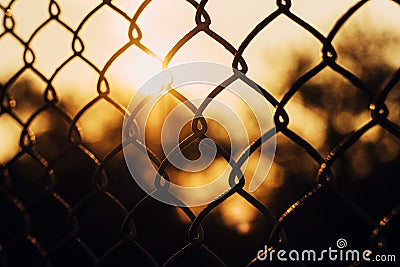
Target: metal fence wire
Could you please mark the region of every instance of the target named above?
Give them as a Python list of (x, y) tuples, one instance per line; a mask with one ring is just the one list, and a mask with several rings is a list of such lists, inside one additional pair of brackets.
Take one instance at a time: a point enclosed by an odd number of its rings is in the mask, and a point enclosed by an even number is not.
[[(272, 208), (245, 189), (246, 177), (240, 180), (226, 195), (199, 209), (187, 207), (173, 207), (157, 202), (134, 186), (121, 153), (123, 147), (130, 144), (120, 143), (100, 155), (83, 139), (85, 133), (79, 126), (80, 119), (100, 103), (106, 103), (114, 108), (122, 115), (116, 131), (119, 135), (127, 107), (111, 97), (113, 89), (107, 78), (107, 70), (129, 47), (136, 47), (152, 57), (160, 58), (142, 40), (145, 35), (137, 21), (152, 1), (144, 0), (132, 17), (110, 0), (102, 1), (89, 11), (75, 28), (61, 18), (62, 10), (58, 1), (50, 0), (48, 4), (48, 17), (26, 40), (17, 30), (18, 20), (13, 15), (13, 8), (18, 1), (12, 0), (7, 3), (1, 1), (0, 8), (3, 13), (3, 30), (0, 34), (0, 42), (6, 38), (13, 38), (23, 49), (23, 65), (0, 88), (0, 119), (5, 117), (23, 130), (11, 132), (19, 135), (19, 152), (0, 167), (0, 266), (7, 266), (188, 266), (236, 266), (266, 264), (256, 258), (258, 250), (268, 245), (269, 249), (298, 248), (312, 244), (327, 246), (341, 236), (360, 247), (371, 249), (374, 253), (399, 252), (399, 154), (390, 165), (381, 165), (366, 183), (349, 182), (333, 169), (335, 163), (345, 158), (347, 153), (360, 142), (362, 136), (376, 128), (383, 129), (398, 146), (400, 137), (400, 124), (389, 117), (391, 110), (386, 98), (398, 88), (400, 72), (397, 68), (380, 88), (375, 88), (337, 62), (338, 54), (333, 44), (335, 38), (346, 22), (369, 1), (358, 1), (340, 16), (326, 36), (291, 11), (292, 0), (276, 0), (276, 10), (269, 14), (246, 36), (237, 48), (210, 27), (213, 19), (207, 11), (207, 1), (186, 0), (195, 11), (195, 26), (175, 44), (161, 61), (166, 68), (179, 50), (197, 35), (202, 33), (225, 48), (232, 56), (232, 67), (245, 73), (249, 70), (243, 54), (259, 33), (279, 17), (284, 17), (312, 35), (322, 48), (319, 63), (298, 76), (280, 99), (267, 89), (259, 86), (266, 100), (273, 106), (277, 137), (291, 140), (293, 151), (282, 152), (278, 141), (277, 153), (303, 154), (290, 159), (288, 164), (317, 164), (319, 169), (312, 183), (296, 191), (296, 183), (282, 198), (284, 209)], [(370, 118), (364, 125), (340, 137), (325, 156), (289, 126), (290, 116), (285, 109), (297, 93), (302, 93), (305, 84), (325, 69), (331, 69), (353, 85), (365, 99), (360, 110), (369, 110)], [(114, 53), (102, 69), (85, 56), (85, 39), (80, 35), (84, 26), (103, 8), (116, 13), (129, 24), (129, 41)], [(54, 85), (54, 79), (72, 60), (79, 60), (98, 74), (97, 94), (72, 117), (59, 100), (60, 90)], [(54, 23), (73, 36), (71, 47), (72, 54), (48, 76), (37, 67), (33, 41), (38, 34)], [(248, 237), (237, 235), (226, 230), (213, 212), (232, 197), (238, 197), (257, 210), (263, 219), (257, 224), (255, 234)], [(19, 79), (28, 70), (47, 86), (38, 99), (29, 84), (18, 85), (25, 88), (23, 94), (12, 92)], [(41, 138), (32, 125), (42, 114), (51, 114), (51, 130), (39, 148)], [(41, 103), (26, 120), (15, 110), (21, 101)], [(346, 187), (360, 187), (361, 195), (375, 200), (359, 203), (349, 195)], [(370, 266), (361, 261), (332, 263), (325, 266)], [(178, 210), (187, 220), (174, 221), (172, 210)], [(292, 266), (322, 266), (312, 262), (296, 262)], [(266, 266), (291, 266), (287, 263), (269, 262)], [(260, 145), (260, 139), (249, 147), (252, 154)], [(141, 147), (144, 153), (151, 153), (151, 147)], [(357, 46), (358, 38), (349, 41)], [(386, 195), (391, 201), (383, 201)], [(359, 168), (367, 167), (360, 162)]]

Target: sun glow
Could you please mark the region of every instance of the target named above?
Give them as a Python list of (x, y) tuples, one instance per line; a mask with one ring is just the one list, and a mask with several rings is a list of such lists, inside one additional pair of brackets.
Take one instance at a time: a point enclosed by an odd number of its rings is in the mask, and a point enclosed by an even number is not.
[[(128, 35), (129, 21), (105, 5), (81, 28), (80, 36), (85, 44), (84, 57), (98, 67), (100, 71), (106, 70), (105, 76), (110, 85), (112, 98), (125, 105), (143, 83), (162, 70), (162, 64), (169, 52), (183, 36), (195, 27), (195, 10), (188, 2), (175, 0), (153, 0), (138, 18), (137, 23), (143, 35), (139, 42), (131, 45), (114, 59), (115, 53), (130, 42)], [(261, 32), (243, 54), (249, 67), (248, 76), (262, 86), (273, 92), (278, 100), (288, 91), (292, 82), (287, 80), (293, 71), (291, 65), (293, 58), (303, 55), (310, 56), (317, 64), (320, 60), (317, 56), (322, 44), (283, 15)], [(212, 18), (211, 28), (238, 48), (245, 37), (257, 24), (276, 8), (275, 1), (258, 0), (249, 2), (241, 1), (221, 0), (223, 1), (209, 1), (206, 8)], [(77, 57), (54, 77), (53, 85), (61, 95), (60, 102), (73, 116), (92, 99), (98, 95), (96, 89), (99, 77), (98, 72)], [(41, 71), (48, 80), (65, 59), (72, 55), (71, 44), (73, 35), (58, 24), (53, 22), (33, 39), (31, 44), (37, 60), (32, 65)], [(399, 22), (400, 8), (392, 8), (394, 3), (380, 1), (372, 2), (355, 15), (354, 20), (348, 22), (338, 34), (338, 40), (334, 40), (334, 45), (341, 42), (341, 35), (352, 36), (352, 29), (359, 27), (371, 27), (374, 34), (379, 35), (381, 27), (390, 32), (400, 28)], [(289, 103), (287, 109), (292, 122), (288, 125), (318, 149), (322, 148), (327, 134), (327, 125), (322, 111), (305, 106), (303, 101), (299, 98)], [(336, 20), (354, 1), (347, 0), (335, 1), (306, 0), (308, 1), (293, 1), (293, 13), (297, 14), (323, 33), (327, 34)], [(183, 46), (171, 60), (170, 66), (191, 61), (211, 61), (231, 66), (233, 55), (202, 31)], [(34, 31), (49, 15), (47, 10), (48, 1), (27, 1), (18, 1), (12, 13), (17, 23), (15, 29), (26, 42)], [(227, 200), (220, 210), (222, 220), (241, 234), (247, 234), (253, 227), (252, 222), (257, 217), (255, 208), (237, 198)], [(2, 39), (0, 43), (0, 67), (2, 71), (0, 82), (5, 83), (11, 75), (23, 66), (21, 45), (12, 39)], [(78, 121), (86, 133), (87, 140), (98, 142), (108, 134), (108, 125), (114, 123), (118, 113), (112, 106), (106, 116), (99, 112), (91, 117), (89, 112)], [(21, 132), (8, 115), (1, 114), (0, 119), (0, 164), (5, 163), (17, 153), (20, 148), (16, 134)], [(95, 7), (100, 1), (59, 0), (62, 11), (60, 19), (71, 23), (71, 27), (75, 30), (89, 10)], [(358, 118), (353, 122), (345, 119), (353, 115), (342, 111), (334, 122), (343, 134), (360, 122), (362, 118)], [(400, 51), (399, 46), (387, 44), (382, 56), (394, 66), (400, 65)], [(200, 180), (212, 177), (227, 165), (222, 160), (214, 163), (207, 173), (199, 174), (191, 182), (195, 184)], [(275, 166), (271, 179), (265, 181), (273, 185), (260, 187), (261, 192), (271, 191), (282, 184), (279, 177), (284, 172)], [(140, 1), (121, 0), (114, 1), (116, 6), (126, 9), (128, 16), (132, 17), (140, 6)], [(344, 57), (337, 59), (357, 71), (357, 66)], [(36, 74), (29, 73), (32, 80), (39, 80)], [(373, 136), (366, 136), (363, 140), (375, 140)], [(158, 127), (160, 121), (154, 121), (152, 127)], [(198, 89), (193, 95), (203, 93)], [(257, 196), (264, 195), (258, 191)], [(163, 117), (158, 113), (159, 120)], [(379, 20), (379, 25), (373, 22)], [(254, 129), (248, 129), (252, 134)], [(178, 180), (184, 177), (178, 175)], [(0, 31), (4, 30), (2, 25)]]

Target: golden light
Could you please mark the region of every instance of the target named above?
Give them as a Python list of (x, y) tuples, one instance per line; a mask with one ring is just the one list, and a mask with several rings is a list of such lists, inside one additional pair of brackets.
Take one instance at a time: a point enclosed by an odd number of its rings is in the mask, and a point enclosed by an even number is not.
[[(143, 34), (141, 43), (155, 53), (156, 57), (151, 56), (133, 45), (115, 60), (105, 74), (111, 86), (111, 95), (123, 104), (127, 104), (129, 99), (145, 81), (162, 70), (162, 61), (176, 42), (195, 26), (194, 16), (195, 10), (188, 2), (176, 0), (153, 0), (138, 19), (137, 23)], [(305, 54), (318, 63), (321, 44), (286, 17), (280, 17), (258, 35), (243, 55), (250, 66), (248, 76), (261, 85), (275, 93), (278, 99), (289, 89), (288, 77), (293, 70), (292, 61), (301, 54)], [(212, 18), (211, 28), (228, 40), (237, 48), (252, 28), (276, 8), (275, 1), (224, 1), (209, 1), (206, 8)], [(81, 36), (85, 44), (85, 50), (83, 54), (101, 70), (114, 53), (129, 41), (128, 34), (129, 22), (105, 5), (82, 29)], [(97, 94), (96, 89), (98, 74), (79, 59), (71, 61), (56, 77), (53, 83), (70, 115), (74, 115)], [(48, 79), (56, 69), (68, 57), (72, 55), (71, 44), (73, 35), (56, 23), (52, 22), (32, 40), (32, 47), (37, 58), (34, 66), (41, 70)], [(323, 148), (327, 133), (324, 110), (307, 108), (301, 98), (297, 98), (286, 107), (290, 118), (290, 127), (311, 143), (317, 149)], [(333, 1), (303, 0), (293, 2), (293, 12), (327, 35), (336, 19), (354, 2), (349, 0)], [(395, 4), (388, 1), (371, 1), (343, 29), (345, 36), (351, 34), (351, 27), (357, 27), (362, 21), (372, 31), (379, 34), (381, 27), (391, 30), (399, 28), (400, 8), (392, 8)], [(200, 33), (181, 48), (171, 62), (171, 66), (190, 61), (210, 61), (230, 65), (233, 57), (230, 53), (204, 33)], [(26, 41), (32, 33), (48, 16), (48, 1), (27, 1), (18, 1), (14, 9), (6, 11), (15, 17), (16, 25), (15, 31)], [(242, 234), (250, 232), (257, 211), (239, 198), (235, 197), (227, 200), (220, 210), (224, 223)], [(96, 110), (86, 113), (79, 122), (87, 139), (96, 142), (102, 140), (107, 132), (108, 127), (120, 115), (105, 105), (100, 105)], [(0, 82), (3, 83), (23, 65), (21, 45), (9, 38), (3, 38), (0, 42), (0, 67), (2, 71)], [(18, 139), (21, 129), (4, 113), (0, 118), (0, 163), (5, 163), (19, 151)], [(101, 1), (59, 0), (62, 11), (61, 19), (71, 23), (74, 30), (89, 11)], [(362, 123), (368, 114), (356, 117), (343, 111), (337, 117), (338, 129), (344, 133)], [(256, 195), (263, 195), (282, 184), (283, 171), (277, 164), (272, 170), (265, 184)], [(213, 177), (227, 166), (225, 162), (217, 160), (205, 173), (199, 174), (191, 180), (194, 186), (199, 181)], [(125, 9), (130, 16), (134, 15), (141, 1), (120, 0), (114, 1), (115, 5)], [(385, 49), (382, 56), (395, 66), (399, 66), (400, 54), (400, 47), (393, 49)], [(375, 142), (377, 134), (372, 131), (361, 140), (367, 142)], [(358, 68), (345, 59), (339, 58), (351, 68)], [(248, 172), (255, 168), (250, 161)], [(340, 42), (341, 31), (335, 42)], [(379, 19), (379, 24), (374, 24), (374, 19)], [(31, 78), (37, 80), (32, 73)]]
[(244, 200), (238, 197), (232, 197), (224, 202), (221, 206), (219, 210), (221, 213), (224, 224), (242, 234), (246, 234), (250, 231), (252, 227), (252, 223), (256, 215), (257, 210), (250, 205)]

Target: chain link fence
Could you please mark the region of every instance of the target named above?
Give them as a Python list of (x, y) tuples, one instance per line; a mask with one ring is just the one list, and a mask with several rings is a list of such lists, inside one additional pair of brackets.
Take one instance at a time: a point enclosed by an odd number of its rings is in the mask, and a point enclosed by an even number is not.
[[(132, 16), (109, 0), (102, 1), (92, 8), (76, 26), (72, 26), (60, 16), (63, 11), (58, 1), (50, 0), (48, 4), (48, 18), (26, 39), (17, 31), (18, 21), (13, 14), (13, 8), (19, 0), (0, 3), (3, 23), (0, 41), (11, 37), (22, 49), (23, 66), (2, 84), (0, 92), (2, 131), (18, 137), (18, 152), (1, 164), (0, 195), (0, 266), (7, 266), (225, 266), (236, 266), (266, 264), (256, 258), (257, 252), (266, 245), (271, 249), (287, 248), (328, 247), (339, 238), (345, 238), (356, 247), (370, 249), (375, 253), (398, 253), (400, 236), (399, 221), (399, 173), (400, 153), (396, 152), (390, 161), (382, 162), (377, 155), (372, 162), (357, 162), (355, 147), (365, 150), (367, 154), (378, 155), (378, 143), (390, 139), (390, 146), (398, 148), (400, 135), (398, 99), (387, 103), (391, 94), (398, 95), (400, 69), (374, 67), (367, 80), (338, 63), (339, 54), (335, 48), (334, 41), (340, 30), (368, 1), (358, 1), (340, 16), (326, 35), (291, 11), (295, 1), (276, 1), (276, 9), (255, 26), (237, 48), (212, 29), (212, 18), (207, 11), (207, 1), (186, 1), (194, 10), (195, 27), (186, 33), (169, 51), (164, 58), (160, 58), (143, 40), (147, 33), (141, 30), (138, 20), (152, 1), (142, 1)], [(225, 48), (231, 54), (232, 66), (247, 74), (248, 67), (244, 53), (260, 33), (279, 17), (284, 17), (310, 34), (321, 46), (320, 61), (306, 70), (301, 68), (281, 98), (258, 83), (263, 96), (274, 108), (274, 117), (278, 141), (276, 160), (286, 171), (286, 182), (273, 194), (275, 206), (265, 200), (269, 197), (249, 193), (245, 186), (246, 175), (224, 196), (201, 208), (173, 207), (159, 203), (143, 192), (135, 185), (127, 170), (122, 154), (123, 147), (130, 144), (120, 142), (121, 128), (127, 105), (126, 100), (117, 101), (107, 76), (109, 68), (132, 46), (157, 59), (165, 69), (184, 45), (201, 33)], [(105, 9), (115, 12), (129, 25), (127, 34), (130, 39), (110, 56), (102, 68), (87, 56), (82, 30), (99, 11)], [(337, 133), (331, 123), (337, 114), (320, 103), (322, 90), (328, 90), (328, 99), (334, 100), (339, 91), (329, 90), (333, 86), (330, 79), (318, 88), (308, 85), (310, 81), (326, 69), (332, 70), (355, 88), (353, 98), (345, 105), (354, 107), (347, 119), (357, 116), (357, 111), (369, 111), (369, 119), (359, 127), (344, 134)], [(324, 118), (328, 124), (329, 150), (326, 154), (317, 149), (304, 137), (290, 127), (290, 116), (286, 108), (298, 94), (326, 112)], [(60, 102), (62, 88), (55, 86), (54, 79), (75, 59), (85, 64), (98, 75), (96, 88), (89, 88), (97, 95), (86, 101), (73, 116), (67, 104)], [(54, 23), (73, 36), (70, 55), (48, 75), (38, 68), (36, 53), (32, 44), (38, 34)], [(250, 233), (242, 235), (228, 229), (217, 210), (232, 198), (237, 198), (259, 214)], [(98, 113), (107, 112), (106, 108), (94, 109), (105, 103), (120, 115), (96, 142), (85, 139), (85, 129), (79, 127), (82, 118), (92, 110)], [(381, 137), (361, 147), (361, 137), (380, 128)], [(32, 83), (19, 79), (28, 71), (46, 87), (39, 91)], [(351, 180), (352, 173), (368, 167), (372, 168), (365, 180)], [(331, 264), (326, 266), (370, 266), (365, 261)], [(248, 148), (250, 157), (261, 145), (261, 137)], [(158, 154), (150, 148), (136, 144), (143, 155)], [(293, 266), (321, 266), (314, 262), (293, 264)], [(269, 262), (269, 266), (289, 266), (289, 263)], [(37, 120), (47, 121), (47, 128), (41, 130)], [(35, 110), (24, 114), (20, 108), (25, 106)], [(348, 42), (356, 46), (360, 39), (356, 36)], [(380, 84), (370, 80), (377, 76), (385, 80)], [(161, 161), (154, 156), (154, 165), (161, 167)], [(240, 165), (232, 170), (238, 178)], [(214, 98), (222, 91), (217, 88), (214, 92)], [(73, 92), (79, 97), (80, 90)], [(356, 161), (351, 167), (350, 160)], [(397, 5), (400, 1), (390, 1)], [(4, 141), (2, 149), (7, 147)]]

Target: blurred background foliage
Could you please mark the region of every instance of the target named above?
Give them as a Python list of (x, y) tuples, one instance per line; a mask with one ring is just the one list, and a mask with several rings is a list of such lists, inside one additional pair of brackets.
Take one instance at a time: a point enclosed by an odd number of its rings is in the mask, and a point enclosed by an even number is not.
[[(62, 86), (55, 87), (62, 100), (55, 104), (55, 108), (45, 103), (46, 84), (27, 71), (6, 90), (1, 89), (2, 110), (0, 114), (1, 194), (0, 244), (6, 243), (26, 231), (23, 215), (11, 200), (10, 194), (25, 206), (31, 225), (29, 231), (47, 251), (61, 239), (67, 236), (76, 226), (69, 213), (74, 207), (79, 224), (77, 236), (99, 257), (122, 238), (120, 230), (124, 215), (111, 199), (115, 198), (129, 210), (146, 195), (135, 183), (127, 169), (121, 151), (104, 165), (108, 180), (101, 175), (93, 177), (97, 167), (94, 158), (102, 159), (121, 142), (121, 131), (123, 116), (118, 110), (102, 100), (87, 111), (78, 122), (79, 129), (70, 128), (71, 119), (87, 102), (85, 96), (79, 98), (80, 86), (68, 88), (67, 96), (73, 91), (74, 97), (64, 97)], [(342, 199), (344, 195), (377, 222), (399, 203), (400, 141), (378, 125), (369, 131), (335, 162), (333, 168), (336, 178), (337, 193), (324, 192), (305, 204), (285, 223), (288, 248), (328, 248), (339, 238), (346, 238), (353, 248), (363, 248), (367, 243), (373, 228)], [(330, 69), (326, 69), (301, 87), (286, 107), (290, 118), (289, 126), (318, 150), (324, 156), (346, 136), (370, 120), (369, 97), (341, 76)], [(231, 266), (243, 266), (256, 256), (256, 252), (265, 246), (274, 224), (238, 195), (233, 195), (212, 211), (202, 224), (205, 232), (205, 244)], [(338, 56), (338, 62), (357, 76), (376, 95), (398, 68), (399, 31), (392, 28), (377, 30), (363, 26), (360, 19), (358, 24), (344, 30), (334, 43)], [(299, 146), (280, 133), (277, 136), (277, 149), (274, 164), (262, 187), (252, 194), (278, 217), (290, 206), (315, 186), (319, 165)], [(159, 262), (163, 262), (188, 242), (187, 232), (191, 222), (180, 209), (163, 204), (149, 198), (135, 212), (136, 240)], [(283, 57), (282, 65), (289, 66), (279, 75), (280, 87), (269, 91), (279, 100), (298, 78), (318, 63), (320, 58), (301, 47), (291, 50), (289, 57)], [(71, 240), (56, 249), (50, 260), (56, 266), (89, 266), (91, 257)], [(7, 248), (5, 256), (10, 267), (38, 263), (41, 259), (36, 250), (23, 238)], [(134, 245), (127, 243), (109, 257), (105, 264), (110, 266), (143, 265), (148, 262)], [(194, 249), (181, 258), (177, 265), (207, 266), (216, 264), (202, 249)], [(26, 140), (24, 129), (8, 114), (10, 110), (25, 123), (45, 105), (45, 109), (30, 122), (29, 129), (32, 135), (33, 151), (14, 157)], [(398, 84), (390, 93), (386, 102), (389, 112), (389, 120), (400, 125), (400, 89)], [(398, 253), (400, 238), (399, 218), (391, 222), (386, 238), (387, 252)], [(35, 153), (46, 159), (52, 168), (55, 180), (38, 160)], [(125, 106), (127, 101), (126, 93), (117, 91), (112, 97)], [(189, 156), (198, 153), (196, 146), (191, 146), (185, 151)], [(159, 120), (163, 121), (169, 110), (159, 110)], [(78, 146), (70, 142), (70, 136), (82, 139)], [(62, 202), (45, 189), (50, 187), (61, 197)], [(187, 175), (170, 168), (172, 176)], [(108, 183), (105, 190), (96, 188), (105, 181)], [(138, 166), (145, 155), (137, 153)], [(223, 146), (229, 147), (229, 140), (220, 140)], [(160, 143), (153, 143), (154, 149), (160, 151)], [(197, 215), (204, 207), (192, 209)], [(260, 60), (269, 61), (268, 54)], [(267, 80), (263, 86), (269, 89)], [(213, 175), (212, 169), (207, 175)]]

